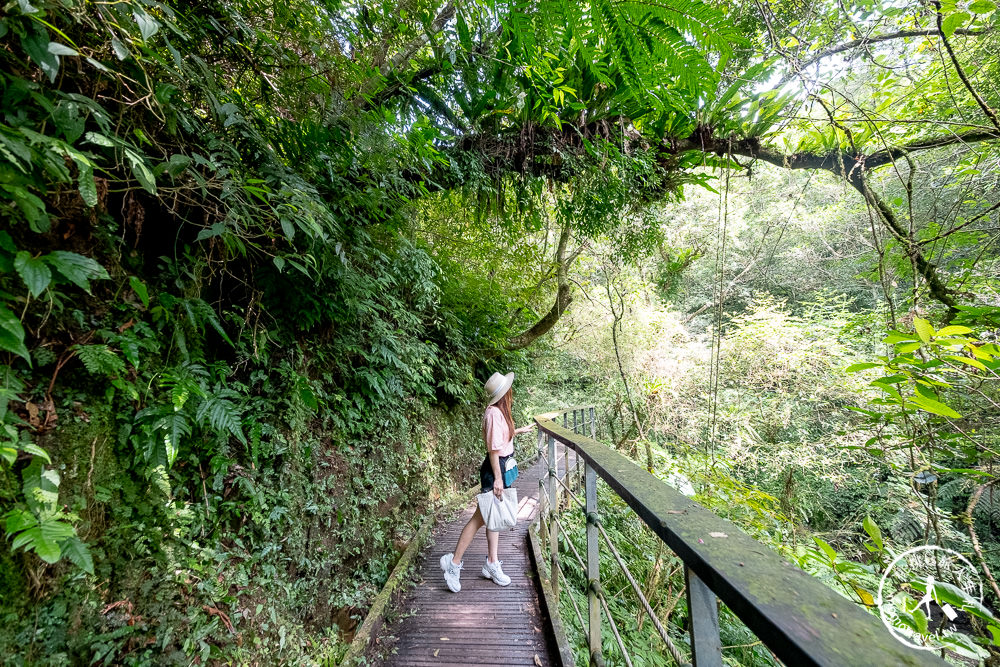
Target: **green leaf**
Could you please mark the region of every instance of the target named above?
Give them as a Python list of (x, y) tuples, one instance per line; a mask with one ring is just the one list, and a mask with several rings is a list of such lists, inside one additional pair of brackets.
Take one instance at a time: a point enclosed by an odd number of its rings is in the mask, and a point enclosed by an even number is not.
[(92, 557), (86, 545), (79, 537), (74, 535), (62, 543), (62, 556), (67, 557), (70, 561), (89, 574), (93, 575), (94, 573)]
[(90, 373), (100, 376), (114, 376), (121, 375), (125, 370), (125, 364), (118, 355), (106, 345), (96, 344), (92, 345), (78, 345), (74, 347), (82, 363)]
[(15, 256), (14, 264), (15, 269), (27, 286), (32, 296), (37, 297), (44, 291), (51, 281), (51, 272), (42, 258), (34, 258), (26, 251), (21, 251)]
[(21, 36), (21, 45), (32, 60), (39, 66), (49, 79), (50, 83), (54, 83), (59, 69), (59, 59), (57, 55), (49, 51), (49, 43), (47, 31), (38, 24), (33, 24), (34, 29)]
[(882, 536), (880, 529), (871, 518), (870, 516), (866, 516), (863, 522), (863, 528), (870, 537), (880, 551), (884, 548)]
[(131, 288), (140, 299), (145, 307), (148, 308), (150, 303), (147, 287), (140, 279), (134, 276), (130, 276), (129, 281)]
[(115, 144), (111, 139), (104, 135), (93, 131), (89, 131), (84, 135), (87, 141), (96, 145), (104, 147), (113, 147)]
[(912, 335), (906, 335), (899, 332), (892, 331), (882, 341), (888, 344), (893, 344), (903, 342), (907, 342), (915, 340)]
[(945, 18), (942, 23), (941, 30), (945, 37), (950, 38), (958, 28), (960, 28), (966, 24), (972, 17), (966, 12), (959, 12), (950, 15)]
[(926, 320), (915, 316), (913, 321), (914, 327), (921, 340), (925, 343), (929, 342), (931, 337), (935, 335), (934, 327)]
[(973, 330), (969, 327), (957, 325), (949, 325), (939, 330), (936, 335), (939, 337), (962, 335), (973, 333)]
[(950, 360), (969, 365), (983, 371), (988, 371), (988, 368), (980, 361), (973, 358), (956, 355), (950, 355), (945, 357)]
[(816, 543), (829, 558), (831, 561), (835, 561), (837, 557), (836, 551), (825, 541), (818, 537), (813, 536)]
[(25, 334), (21, 323), (17, 316), (4, 306), (0, 304), (0, 349), (12, 352), (25, 359), (30, 365), (31, 361), (29, 353), (24, 343)]
[(850, 365), (846, 368), (846, 372), (853, 373), (881, 366), (881, 364), (868, 362), (858, 363)]
[(105, 269), (93, 259), (74, 253), (66, 251), (55, 251), (42, 258), (68, 280), (84, 290), (89, 294), (91, 290), (89, 281), (96, 279), (108, 279), (109, 277)]
[(90, 207), (95, 207), (98, 203), (98, 196), (94, 177), (93, 166), (89, 165), (79, 165), (78, 186), (81, 197), (86, 205)]
[(144, 158), (130, 148), (125, 148), (125, 154), (129, 161), (133, 174), (145, 190), (151, 194), (155, 195), (157, 191), (155, 181), (155, 176), (145, 162)]
[(10, 194), (18, 208), (32, 230), (38, 233), (46, 233), (50, 227), (50, 223), (45, 204), (39, 197), (20, 186), (4, 184), (0, 183), (0, 187)]
[(979, 14), (989, 14), (996, 10), (996, 4), (990, 0), (978, 0), (969, 5), (969, 10), (974, 13)]
[(49, 42), (46, 49), (52, 54), (58, 56), (77, 56), (79, 55), (77, 51), (67, 46), (57, 42)]
[(49, 455), (46, 451), (36, 444), (31, 442), (21, 442), (17, 444), (21, 450), (25, 452), (39, 457), (47, 463), (51, 463), (51, 459)]
[(30, 512), (20, 508), (16, 508), (5, 514), (5, 528), (7, 533), (11, 535), (36, 526), (38, 522), (36, 517)]
[(916, 394), (908, 401), (922, 410), (941, 416), (957, 419), (963, 417), (950, 407), (938, 401), (919, 394)]
[(160, 23), (144, 11), (140, 9), (133, 10), (133, 15), (140, 31), (143, 41), (148, 41), (150, 37), (156, 34), (160, 27)]
[[(957, 586), (943, 581), (934, 581), (932, 598), (941, 605), (947, 603), (963, 610), (972, 615), (984, 620), (996, 622), (996, 619), (990, 610), (984, 606), (981, 602), (968, 594)], [(926, 581), (911, 581), (911, 586), (922, 593), (927, 593)]]

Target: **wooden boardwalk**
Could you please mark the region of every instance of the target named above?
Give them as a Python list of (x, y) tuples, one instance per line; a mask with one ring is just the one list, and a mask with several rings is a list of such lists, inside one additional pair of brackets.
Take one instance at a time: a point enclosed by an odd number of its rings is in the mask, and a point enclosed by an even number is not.
[(538, 480), (547, 472), (543, 462), (538, 461), (520, 474), (516, 484), (520, 507), (518, 524), (513, 530), (500, 535), (499, 554), (504, 570), (512, 579), (510, 586), (500, 587), (480, 575), (486, 556), (485, 530), (481, 530), (465, 554), (460, 593), (450, 593), (445, 584), (439, 562), (441, 555), (453, 551), (462, 528), (474, 512), (473, 503), (454, 520), (438, 524), (417, 570), (417, 585), (405, 594), (395, 613), (396, 620), (383, 627), (377, 642), (377, 652), (386, 656), (382, 665), (418, 666), (454, 664), (467, 665), (501, 665), (543, 667), (557, 664), (554, 648), (549, 646), (548, 620), (543, 616), (526, 533), (538, 507)]

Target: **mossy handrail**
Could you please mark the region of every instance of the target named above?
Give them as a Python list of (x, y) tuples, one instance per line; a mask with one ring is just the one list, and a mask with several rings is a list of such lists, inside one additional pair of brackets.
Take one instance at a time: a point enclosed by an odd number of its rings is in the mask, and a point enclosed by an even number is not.
[[(557, 596), (559, 579), (558, 522), (546, 516), (559, 506), (560, 473), (555, 448), (557, 442), (574, 451), (584, 463), (585, 515), (587, 522), (587, 576), (590, 583), (589, 628), (583, 628), (590, 641), (591, 666), (603, 664), (601, 649), (598, 542), (599, 518), (596, 503), (596, 480), (599, 476), (685, 564), (693, 661), (696, 667), (722, 664), (716, 598), (722, 601), (784, 664), (825, 667), (908, 665), (941, 665), (948, 664), (930, 652), (913, 649), (896, 640), (876, 618), (748, 535), (735, 525), (688, 498), (629, 459), (597, 441), (593, 407), (577, 407), (537, 416), (539, 450), (548, 449), (549, 472), (546, 504), (542, 536), (549, 544), (551, 558), (549, 582)], [(589, 426), (590, 437), (578, 432)]]

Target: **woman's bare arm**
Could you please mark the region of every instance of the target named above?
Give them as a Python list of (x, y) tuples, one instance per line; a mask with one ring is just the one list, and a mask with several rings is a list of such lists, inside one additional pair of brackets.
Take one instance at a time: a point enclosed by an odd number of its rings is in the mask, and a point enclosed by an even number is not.
[(499, 450), (491, 450), (489, 454), (491, 466), (494, 474), (494, 478), (493, 491), (498, 498), (502, 498), (502, 493), (504, 486), (502, 474), (500, 468), (500, 457)]

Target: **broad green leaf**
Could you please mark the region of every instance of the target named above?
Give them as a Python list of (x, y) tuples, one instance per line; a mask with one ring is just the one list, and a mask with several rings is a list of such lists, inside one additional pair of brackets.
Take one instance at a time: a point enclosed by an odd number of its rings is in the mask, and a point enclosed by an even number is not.
[(115, 37), (112, 37), (111, 42), (112, 48), (116, 56), (120, 61), (124, 61), (131, 55), (128, 49), (120, 40)]
[(105, 269), (93, 259), (74, 253), (66, 251), (55, 251), (42, 258), (67, 279), (90, 294), (90, 280), (101, 279), (108, 279), (108, 275)]
[(912, 342), (910, 343), (901, 344), (897, 346), (897, 352), (900, 354), (907, 354), (911, 352), (915, 351), (920, 348), (922, 344), (919, 342)]
[(940, 337), (962, 335), (973, 333), (972, 329), (968, 327), (959, 325), (949, 325), (939, 330), (936, 335)]
[(846, 372), (853, 373), (881, 366), (881, 364), (868, 362), (863, 362), (850, 365), (846, 368)]
[(131, 288), (140, 299), (145, 307), (148, 308), (150, 303), (147, 287), (140, 279), (134, 276), (130, 276), (129, 281)]
[(45, 524), (43, 523), (40, 527), (28, 531), (32, 537), (31, 543), (28, 548), (33, 549), (38, 556), (47, 563), (52, 564), (57, 563), (61, 555), (61, 548), (58, 542), (45, 536), (43, 528)]
[(888, 334), (882, 341), (889, 344), (894, 344), (896, 343), (914, 341), (915, 339), (912, 335), (908, 335), (893, 331)]
[(21, 450), (25, 452), (41, 458), (47, 463), (51, 463), (51, 459), (49, 455), (46, 451), (36, 444), (31, 442), (21, 442), (17, 444)]
[(32, 296), (37, 297), (47, 288), (51, 281), (51, 271), (42, 258), (36, 258), (26, 251), (20, 251), (16, 256), (14, 262), (15, 269), (27, 286)]
[(21, 323), (17, 316), (4, 306), (0, 304), (0, 349), (6, 350), (14, 353), (31, 363), (31, 359), (28, 351), (24, 343), (25, 334)]
[(24, 50), (29, 56), (42, 70), (48, 78), (50, 83), (54, 83), (59, 69), (59, 57), (48, 49), (49, 42), (47, 31), (36, 23), (32, 23), (33, 29), (21, 36), (21, 44)]
[(148, 41), (150, 37), (156, 34), (160, 27), (160, 23), (143, 10), (139, 9), (134, 9), (133, 15), (140, 31), (143, 41)]
[(131, 149), (126, 147), (125, 154), (129, 161), (133, 174), (145, 190), (151, 194), (155, 195), (157, 191), (155, 181), (155, 176), (147, 165), (143, 157)]
[(963, 417), (950, 407), (938, 401), (916, 393), (909, 402), (922, 410), (941, 416), (957, 419)]
[(943, 20), (941, 28), (942, 32), (946, 37), (950, 38), (958, 28), (962, 27), (972, 18), (967, 12), (958, 12), (948, 16)]
[[(968, 594), (957, 586), (943, 581), (934, 581), (932, 597), (940, 604), (948, 603), (986, 621), (996, 622), (996, 619), (990, 610), (984, 606), (981, 602)], [(927, 593), (926, 581), (915, 580), (910, 582), (911, 586), (922, 593)]]
[(830, 559), (832, 561), (836, 560), (837, 554), (835, 550), (825, 541), (818, 537), (813, 536), (814, 541)]
[(62, 556), (66, 557), (78, 567), (89, 574), (94, 574), (93, 561), (90, 552), (86, 545), (79, 537), (74, 535), (62, 543)]
[(915, 316), (913, 321), (914, 327), (921, 340), (925, 343), (929, 342), (931, 338), (935, 333), (933, 326), (926, 320)]
[(952, 355), (945, 357), (950, 360), (969, 365), (983, 371), (988, 371), (987, 367), (980, 361), (973, 358), (955, 355)]
[(974, 13), (979, 14), (989, 14), (996, 10), (996, 4), (990, 0), (978, 0), (969, 5), (969, 10)]
[(96, 145), (104, 147), (113, 147), (114, 143), (111, 139), (104, 135), (96, 132), (91, 131), (84, 134), (87, 141)]
[(37, 525), (37, 518), (30, 512), (16, 507), (5, 515), (5, 528), (7, 533), (12, 535)]
[(871, 518), (870, 516), (866, 516), (863, 522), (863, 527), (866, 532), (871, 538), (880, 551), (883, 549), (883, 542), (881, 532), (879, 528)]
[(89, 165), (79, 165), (78, 187), (81, 197), (87, 206), (92, 207), (98, 205), (98, 195), (94, 178), (93, 167)]
[(67, 46), (57, 42), (49, 42), (47, 49), (51, 54), (58, 56), (77, 56), (79, 55), (77, 51)]
[(55, 542), (60, 542), (71, 537), (75, 536), (75, 530), (71, 524), (62, 519), (54, 517), (50, 517), (42, 520), (39, 526), (43, 537), (47, 540)]

